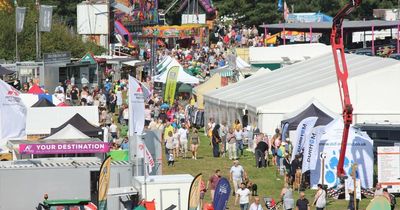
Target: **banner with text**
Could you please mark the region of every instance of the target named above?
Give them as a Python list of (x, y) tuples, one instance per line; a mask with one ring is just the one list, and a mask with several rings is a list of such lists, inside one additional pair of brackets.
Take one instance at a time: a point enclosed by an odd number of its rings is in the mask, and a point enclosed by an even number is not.
[(319, 117), (310, 117), (303, 119), (298, 125), (296, 131), (296, 135), (294, 140), (292, 141), (293, 147), (292, 155), (291, 160), (294, 160), (296, 155), (302, 153), (304, 146), (305, 142), (307, 138), (311, 132), (318, 118)]
[(179, 68), (178, 66), (174, 66), (169, 69), (169, 70), (166, 81), (166, 87), (164, 97), (164, 101), (168, 102), (171, 106), (174, 102), (178, 76), (179, 72)]
[(303, 161), (302, 166), (302, 173), (303, 173), (309, 170), (315, 170), (319, 155), (319, 142), (325, 128), (325, 126), (318, 126), (314, 128), (313, 129), (311, 133), (308, 137), (304, 145)]
[[(325, 159), (325, 165), (321, 166), (321, 159), (318, 158), (315, 170), (311, 170), (311, 186), (314, 187), (324, 179), (324, 183), (328, 185), (328, 188), (337, 186), (341, 183), (336, 174), (337, 167), (339, 160), (343, 129), (344, 124), (342, 119), (337, 119), (325, 126), (325, 132), (321, 137), (319, 145), (319, 152), (324, 153)], [(352, 127), (350, 127), (344, 163), (344, 169), (347, 175), (351, 175), (351, 167), (354, 163), (358, 164), (357, 176), (361, 181), (361, 186), (364, 188), (373, 188), (373, 171), (374, 167), (373, 160), (373, 142), (369, 136), (364, 132), (362, 132)], [(320, 167), (324, 167), (324, 174), (320, 174), (323, 172)]]

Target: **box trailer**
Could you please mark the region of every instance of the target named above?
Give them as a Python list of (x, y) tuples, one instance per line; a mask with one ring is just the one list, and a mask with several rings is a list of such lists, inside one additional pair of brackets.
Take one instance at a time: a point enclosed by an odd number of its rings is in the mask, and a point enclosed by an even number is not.
[(143, 176), (134, 177), (133, 182), (135, 188), (140, 192), (141, 198), (151, 202), (154, 199), (156, 205), (156, 209), (161, 210), (166, 209), (172, 205), (176, 206), (175, 210), (188, 210), (188, 203), (190, 187), (192, 180), (193, 182), (194, 177), (189, 174), (182, 174), (180, 175), (165, 175), (147, 176), (146, 178)]
[[(39, 203), (43, 201), (43, 196), (46, 192), (51, 200), (58, 199), (85, 199), (97, 202), (97, 192), (98, 188), (97, 183), (99, 175), (99, 171), (102, 161), (98, 158), (50, 158), (48, 159), (36, 159), (9, 161), (4, 161), (0, 162), (0, 210), (18, 210), (35, 209)], [(132, 179), (133, 175), (132, 164), (127, 161), (112, 161), (111, 168), (110, 188), (132, 187)], [(119, 210), (124, 208), (118, 196), (108, 196), (108, 209)]]

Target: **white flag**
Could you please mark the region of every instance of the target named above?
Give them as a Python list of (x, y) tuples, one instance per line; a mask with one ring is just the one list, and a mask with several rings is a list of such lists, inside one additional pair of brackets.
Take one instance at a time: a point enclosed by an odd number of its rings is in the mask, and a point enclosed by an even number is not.
[(136, 135), (140, 135), (143, 133), (145, 117), (144, 114), (145, 107), (144, 100), (144, 96), (143, 91), (141, 86), (133, 77), (129, 76), (129, 90), (128, 88), (129, 94), (129, 135), (132, 136)]
[(322, 135), (325, 129), (325, 126), (320, 126), (313, 128), (311, 133), (310, 134), (306, 139), (304, 146), (303, 160), (302, 167), (302, 173), (303, 173), (309, 170), (315, 170), (316, 166), (319, 156), (319, 143)]
[(26, 135), (26, 108), (22, 101), (20, 97), (20, 92), (0, 79), (0, 146), (5, 145), (7, 140), (11, 138), (24, 138)]
[(146, 165), (148, 166), (148, 169), (145, 168), (145, 174), (147, 170), (149, 174), (151, 173), (153, 168), (155, 165), (155, 163), (150, 151), (148, 149), (145, 144), (142, 140), (139, 140), (138, 143), (138, 148), (137, 157), (140, 158), (144, 158), (145, 164)]
[(296, 155), (302, 152), (306, 138), (311, 132), (318, 118), (319, 117), (309, 117), (304, 119), (299, 123), (299, 124), (296, 130), (296, 136), (292, 143), (293, 147), (292, 155), (291, 160), (294, 160), (295, 156)]

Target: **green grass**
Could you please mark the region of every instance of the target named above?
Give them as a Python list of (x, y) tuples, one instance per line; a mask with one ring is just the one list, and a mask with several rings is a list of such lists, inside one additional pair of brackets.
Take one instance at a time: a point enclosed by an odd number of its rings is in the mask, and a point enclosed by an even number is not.
[[(216, 169), (220, 169), (223, 177), (229, 178), (229, 170), (232, 165), (232, 161), (227, 158), (212, 158), (212, 149), (209, 143), (209, 139), (202, 133), (200, 133), (201, 139), (199, 150), (198, 159), (196, 160), (190, 159), (192, 153), (187, 152), (188, 159), (176, 158), (175, 165), (174, 167), (168, 167), (164, 157), (163, 160), (164, 165), (163, 170), (163, 174), (180, 174), (187, 173), (195, 176), (200, 173), (204, 174), (202, 179), (206, 182)], [(260, 197), (271, 196), (278, 202), (280, 193), (283, 186), (283, 178), (278, 175), (275, 175), (274, 167), (260, 168), (262, 169), (255, 168), (254, 155), (250, 152), (245, 152), (245, 156), (240, 158), (240, 163), (248, 174), (251, 181), (252, 181), (258, 185), (258, 194)], [(347, 201), (329, 198), (327, 209), (343, 210), (347, 209)], [(235, 210), (240, 208), (234, 205), (234, 196), (230, 197), (228, 206), (230, 210)], [(313, 190), (306, 190), (306, 196), (311, 203), (314, 197), (315, 191)], [(366, 209), (370, 199), (363, 199), (360, 203), (360, 209)], [(211, 200), (209, 191), (206, 193), (205, 202), (209, 203)], [(295, 201), (299, 196), (297, 190), (294, 194)], [(310, 209), (316, 209), (314, 207)], [(280, 180), (276, 179), (280, 178)]]

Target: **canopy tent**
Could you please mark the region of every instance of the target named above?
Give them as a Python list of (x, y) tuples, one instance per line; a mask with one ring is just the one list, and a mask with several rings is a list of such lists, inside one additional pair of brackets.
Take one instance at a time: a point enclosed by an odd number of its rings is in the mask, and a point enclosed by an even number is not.
[(57, 132), (53, 133), (55, 134), (50, 135), (43, 139), (90, 139), (90, 137), (72, 125), (70, 123), (63, 128)]
[(178, 91), (180, 93), (191, 93), (193, 88), (191, 88), (193, 87), (187, 84), (183, 84), (183, 83), (179, 86)]
[(193, 89), (193, 93), (196, 95), (197, 99), (197, 104), (199, 109), (204, 109), (204, 102), (203, 95), (209, 91), (217, 89), (221, 87), (221, 78), (220, 74), (214, 74), (212, 77), (202, 84), (198, 86)]
[(8, 69), (0, 65), (0, 76), (13, 74), (17, 72)]
[(40, 94), (44, 94), (44, 92), (38, 85), (34, 84), (28, 91), (28, 93), (33, 94), (39, 95)]
[(334, 113), (329, 110), (316, 100), (314, 99), (305, 105), (305, 106), (298, 110), (285, 116), (285, 119), (281, 121), (281, 125), (288, 123), (289, 125), (288, 130), (296, 130), (296, 129), (298, 125), (303, 119), (314, 116), (319, 118), (318, 119), (315, 125), (315, 126), (326, 125), (330, 123), (333, 120), (340, 117), (340, 116)]
[(175, 67), (179, 67), (179, 69), (177, 81), (182, 83), (189, 84), (197, 84), (199, 83), (199, 79), (186, 73), (183, 68), (176, 59), (172, 58), (172, 60), (170, 64), (169, 63), (167, 67), (167, 71), (164, 71), (160, 74), (155, 76), (154, 79), (155, 82), (159, 82), (166, 83), (166, 82), (170, 68)]
[(53, 107), (56, 106), (45, 98), (41, 98), (41, 99), (31, 106), (32, 107)]
[[(337, 114), (342, 113), (341, 103), (332, 53), (328, 53), (321, 56), (302, 62), (284, 67), (276, 71), (257, 74), (237, 83), (209, 92), (205, 94), (206, 118), (213, 117), (217, 120), (231, 123), (236, 119), (240, 119), (243, 114), (243, 109), (249, 110), (250, 122), (257, 124), (261, 131), (272, 134), (277, 126), (279, 127), (286, 114), (299, 109), (302, 104), (314, 98), (330, 110)], [(400, 98), (393, 96), (398, 94), (400, 73), (400, 62), (392, 59), (351, 54), (346, 55), (349, 72), (349, 87), (354, 109), (355, 123), (376, 123), (388, 121), (394, 123), (400, 122)]]
[(251, 67), (251, 65), (249, 64), (241, 58), (242, 57), (237, 56), (236, 61), (236, 67), (239, 69), (246, 69)]
[(79, 114), (76, 114), (66, 122), (60, 126), (56, 128), (51, 128), (51, 135), (52, 135), (58, 132), (66, 127), (66, 126), (71, 125), (80, 130), (81, 132), (90, 137), (94, 137), (101, 138), (103, 137), (103, 130), (99, 127), (95, 126), (90, 123), (83, 117)]
[(23, 93), (21, 94), (20, 95), (21, 99), (23, 102), (27, 107), (31, 107), (41, 99), (46, 99), (50, 102), (55, 105), (57, 105), (62, 102), (54, 95), (40, 94), (41, 95)]
[(253, 47), (249, 48), (249, 56), (250, 64), (255, 67), (262, 67), (269, 68), (273, 70), (289, 64), (292, 64), (303, 61), (320, 56), (327, 53), (331, 52), (331, 47), (324, 44), (316, 43), (311, 44), (302, 44), (284, 45), (276, 47)]
[(167, 56), (156, 66), (157, 72), (159, 72), (160, 73), (166, 70), (168, 65), (172, 62), (173, 58), (169, 56)]

